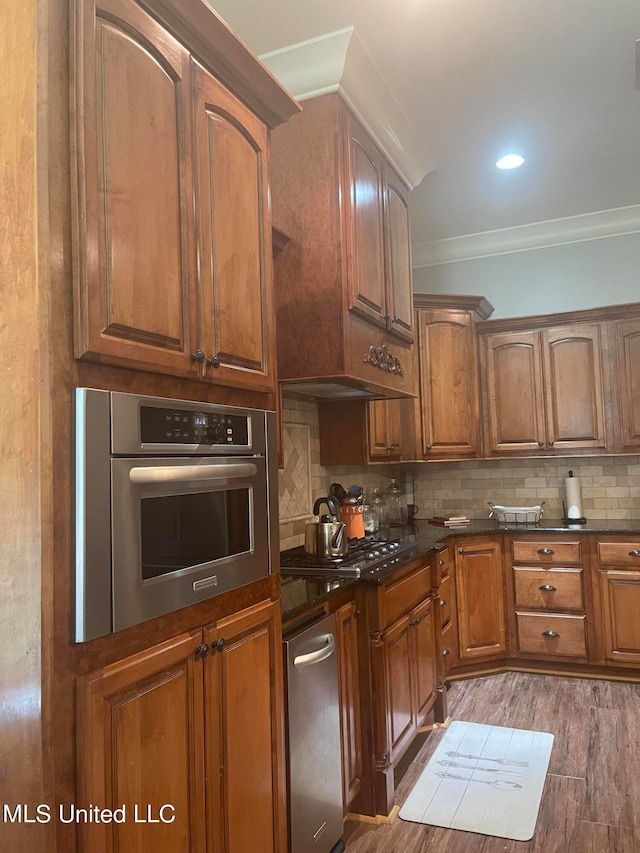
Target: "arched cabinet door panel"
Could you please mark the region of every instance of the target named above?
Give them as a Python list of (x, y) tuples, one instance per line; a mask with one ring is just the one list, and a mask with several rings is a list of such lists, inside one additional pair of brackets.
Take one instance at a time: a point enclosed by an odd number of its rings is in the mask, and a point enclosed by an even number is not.
[(75, 0), (75, 35), (72, 74), (76, 99), (73, 111), (72, 203), (74, 208), (75, 356), (182, 374), (197, 371), (190, 359), (190, 346), (193, 342), (194, 308), (190, 291), (191, 270), (189, 204), (191, 189), (190, 163), (186, 148), (189, 135), (189, 114), (185, 107), (190, 91), (188, 53), (137, 5), (127, 0), (103, 0), (98, 4)]
[(268, 200), (267, 128), (244, 105), (207, 71), (193, 62), (195, 93), (195, 143), (198, 277), (200, 312), (200, 345), (208, 358), (205, 375), (215, 381), (261, 389), (275, 385), (272, 289), (271, 228)]

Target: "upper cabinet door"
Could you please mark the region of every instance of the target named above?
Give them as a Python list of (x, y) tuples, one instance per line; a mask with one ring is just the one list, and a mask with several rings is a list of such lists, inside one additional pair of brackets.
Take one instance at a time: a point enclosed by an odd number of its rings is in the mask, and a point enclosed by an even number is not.
[(484, 336), (481, 346), (481, 385), (484, 396), (484, 424), (486, 449), (488, 453), (527, 452), (544, 450), (546, 443), (542, 367), (539, 332), (515, 332)]
[(410, 231), (407, 190), (400, 178), (386, 165), (384, 171), (384, 193), (387, 289), (386, 295), (388, 316), (387, 323), (390, 331), (408, 341), (414, 341)]
[(191, 180), (186, 146), (190, 131), (183, 103), (189, 96), (189, 66), (186, 51), (131, 0), (100, 0), (99, 5), (77, 0), (75, 7), (75, 49), (71, 74), (76, 97), (73, 115), (76, 154), (73, 162), (74, 248), (74, 271), (76, 298), (75, 355), (181, 374), (194, 370), (189, 356), (194, 309), (189, 291), (191, 261), (189, 223)]
[(427, 458), (460, 458), (477, 456), (479, 447), (479, 411), (477, 381), (477, 363), (475, 351), (475, 333), (471, 313), (467, 311), (435, 310), (418, 312), (420, 383), (420, 396), (422, 411), (422, 454)]
[(600, 324), (585, 324), (547, 329), (542, 332), (545, 379), (545, 389), (548, 445), (555, 450), (563, 450), (573, 448), (603, 448), (607, 446), (605, 430), (605, 416), (603, 386), (603, 362)]
[(347, 125), (348, 174), (346, 215), (349, 276), (349, 307), (381, 325), (387, 326), (387, 310), (385, 288), (385, 267), (384, 256), (382, 156), (362, 127), (345, 110), (344, 119)]
[(206, 376), (217, 382), (263, 390), (275, 386), (271, 240), (267, 163), (268, 133), (265, 125), (215, 78), (193, 62), (195, 89), (196, 186), (198, 266), (200, 293), (200, 348), (205, 354)]
[(619, 424), (619, 440), (621, 450), (638, 452), (640, 448), (640, 319), (616, 322), (613, 326), (617, 356), (618, 386), (617, 392), (618, 400), (617, 417)]

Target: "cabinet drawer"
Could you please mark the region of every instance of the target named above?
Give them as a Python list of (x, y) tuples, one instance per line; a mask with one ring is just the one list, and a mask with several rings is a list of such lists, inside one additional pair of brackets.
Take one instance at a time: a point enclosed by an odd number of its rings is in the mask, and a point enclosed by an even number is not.
[(526, 613), (516, 612), (518, 636), (518, 650), (521, 652), (553, 657), (560, 656), (586, 657), (585, 616), (562, 615), (543, 613)]
[(514, 567), (515, 591), (515, 602), (517, 607), (530, 607), (552, 609), (571, 609), (580, 610), (584, 609), (582, 585), (582, 569), (551, 569)]
[(513, 560), (519, 562), (563, 562), (578, 563), (582, 561), (582, 550), (580, 541), (540, 541), (513, 541), (512, 546)]
[(635, 541), (599, 541), (597, 545), (598, 559), (599, 563), (605, 564), (628, 565), (640, 569), (640, 539)]
[(385, 626), (390, 624), (430, 594), (431, 590), (431, 568), (429, 565), (409, 574), (397, 581), (386, 586), (382, 594), (383, 622)]

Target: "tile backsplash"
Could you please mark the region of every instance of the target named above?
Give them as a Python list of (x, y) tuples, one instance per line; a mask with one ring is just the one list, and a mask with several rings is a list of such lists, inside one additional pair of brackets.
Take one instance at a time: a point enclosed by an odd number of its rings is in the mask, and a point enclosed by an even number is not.
[(565, 479), (571, 469), (581, 482), (583, 511), (589, 520), (640, 518), (640, 457), (636, 456), (492, 460), (391, 465), (324, 467), (320, 465), (318, 414), (317, 403), (285, 394), (283, 398), (283, 433), (285, 469), (280, 472), (280, 537), (282, 550), (304, 543), (304, 525), (311, 517), (313, 503), (317, 497), (327, 494), (331, 483), (337, 481), (346, 486), (356, 482), (368, 489), (375, 485), (385, 487), (392, 476), (399, 477), (402, 470), (413, 470), (415, 483), (414, 490), (419, 518), (426, 518), (440, 511), (460, 510), (473, 518), (486, 518), (489, 510), (488, 501), (503, 505), (536, 505), (545, 500), (545, 516), (552, 518), (561, 518)]

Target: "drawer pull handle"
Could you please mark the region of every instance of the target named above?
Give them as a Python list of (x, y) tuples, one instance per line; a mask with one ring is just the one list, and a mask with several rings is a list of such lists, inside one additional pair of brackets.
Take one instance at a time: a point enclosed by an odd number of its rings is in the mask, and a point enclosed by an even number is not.
[(629, 556), (636, 557), (640, 557), (640, 550), (636, 549), (634, 549), (629, 552)]
[(549, 592), (556, 591), (555, 587), (549, 584), (544, 584), (539, 587), (539, 590), (542, 591)]
[(541, 633), (543, 637), (552, 638), (558, 638), (560, 635), (556, 632), (552, 630), (547, 631)]
[(552, 549), (544, 547), (545, 548), (538, 549), (537, 553), (541, 555), (548, 556), (552, 555), (555, 553)]

